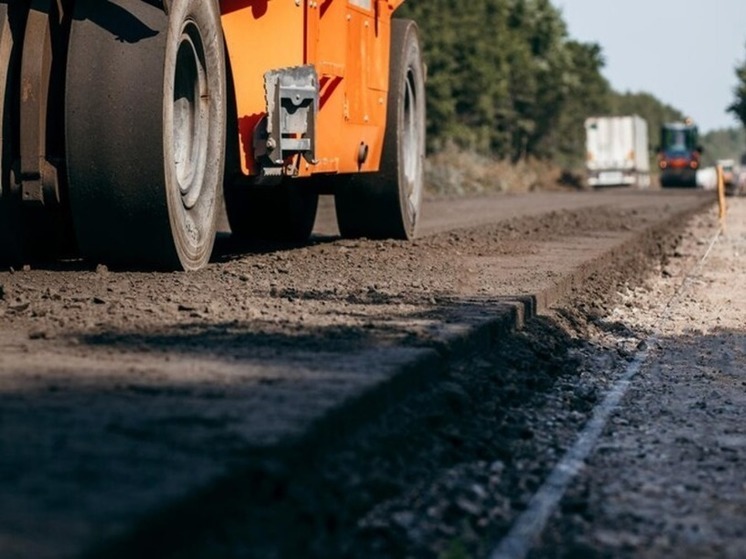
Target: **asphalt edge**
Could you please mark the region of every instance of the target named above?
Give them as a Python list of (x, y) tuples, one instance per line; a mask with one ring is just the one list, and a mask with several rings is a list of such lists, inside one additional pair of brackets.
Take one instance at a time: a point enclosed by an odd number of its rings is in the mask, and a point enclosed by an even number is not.
[(285, 479), (312, 464), (314, 456), (351, 436), (367, 422), (436, 380), (447, 378), (449, 368), (454, 362), (494, 347), (505, 337), (521, 330), (528, 321), (542, 314), (581, 287), (585, 281), (602, 270), (612, 260), (655, 256), (656, 252), (642, 253), (635, 249), (646, 238), (665, 237), (672, 242), (691, 217), (715, 202), (703, 199), (700, 204), (694, 204), (630, 236), (601, 255), (590, 260), (548, 288), (536, 293), (502, 300), (489, 304), (484, 312), (469, 312), (462, 323), (453, 323), (442, 331), (442, 337), (433, 341), (430, 347), (422, 347), (413, 360), (400, 365), (399, 369), (377, 384), (332, 408), (310, 424), (304, 433), (274, 447), (250, 449), (252, 463), (229, 472), (205, 486), (145, 515), (120, 538), (99, 543), (83, 553), (81, 557), (93, 559), (139, 556), (150, 557), (174, 537), (177, 541), (190, 526), (199, 531), (209, 524), (210, 503), (220, 500), (220, 495), (244, 490), (247, 480), (266, 475), (269, 482)]
[(655, 252), (639, 253), (640, 242), (652, 238), (668, 237), (670, 242), (685, 228), (690, 218), (716, 202), (704, 199), (698, 204), (694, 204), (632, 235), (602, 254), (590, 260), (548, 288), (536, 293), (498, 301), (481, 316), (468, 316), (464, 322), (445, 330), (443, 338), (432, 342), (433, 351), (424, 353), (412, 362), (402, 365), (400, 370), (368, 391), (332, 409), (312, 424), (306, 434), (291, 444), (307, 452), (316, 451), (352, 432), (371, 418), (406, 398), (415, 390), (438, 378), (444, 378), (453, 362), (492, 348), (504, 337), (521, 330), (528, 321), (542, 314), (582, 287), (584, 283), (595, 274), (600, 273), (612, 261), (655, 257)]

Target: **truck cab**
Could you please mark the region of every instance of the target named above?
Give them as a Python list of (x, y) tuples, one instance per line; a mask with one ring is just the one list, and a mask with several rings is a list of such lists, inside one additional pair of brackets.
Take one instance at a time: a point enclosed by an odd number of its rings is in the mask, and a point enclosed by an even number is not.
[(661, 128), (661, 142), (658, 151), (658, 164), (660, 172), (660, 182), (662, 187), (680, 186), (685, 187), (697, 187), (696, 175), (701, 163), (701, 156), (703, 149), (698, 143), (698, 128), (688, 118), (685, 122), (664, 123)]

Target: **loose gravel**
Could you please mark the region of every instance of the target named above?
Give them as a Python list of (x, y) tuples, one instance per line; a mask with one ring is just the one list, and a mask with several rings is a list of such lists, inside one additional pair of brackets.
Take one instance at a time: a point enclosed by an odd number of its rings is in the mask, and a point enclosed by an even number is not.
[[(464, 228), (441, 231), (414, 243), (344, 241), (322, 236), (304, 247), (252, 245), (251, 252), (224, 240), (216, 264), (200, 274), (148, 274), (66, 263), (59, 269), (26, 269), (0, 274), (2, 329), (0, 430), (11, 451), (0, 453), (1, 544), (9, 557), (80, 556), (80, 541), (89, 546), (85, 557), (483, 557), (507, 530), (637, 350), (642, 333), (622, 320), (608, 319), (653, 266), (668, 266), (676, 238), (668, 227), (652, 233), (590, 277), (567, 282), (551, 299), (564, 302), (551, 308), (527, 296), (557, 283), (574, 265), (663, 219), (703, 204), (693, 194), (623, 193), (585, 200), (577, 210), (562, 209), (469, 228), (469, 215), (460, 216)], [(363, 416), (379, 419), (332, 426), (324, 443), (292, 444), (291, 426), (278, 435), (277, 427), (304, 425), (310, 405), (322, 405), (341, 394), (318, 387), (343, 387), (375, 370), (388, 351), (445, 352), (441, 330), (466, 312), (483, 313), (507, 296), (544, 311), (518, 332), (502, 333), (490, 350), (450, 361), (448, 370), (434, 369), (416, 394), (382, 412), (360, 409)], [(526, 197), (522, 207), (532, 208), (540, 198)]]

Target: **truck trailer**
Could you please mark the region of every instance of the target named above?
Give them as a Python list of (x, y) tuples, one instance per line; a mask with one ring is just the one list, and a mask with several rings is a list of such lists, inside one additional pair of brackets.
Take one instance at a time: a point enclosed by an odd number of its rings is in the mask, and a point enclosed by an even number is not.
[(209, 262), (219, 217), (225, 207), (232, 233), (241, 237), (302, 241), (311, 235), (319, 194), (334, 194), (340, 233), (346, 237), (409, 239), (416, 234), (422, 200), (425, 133), (425, 73), (416, 23), (392, 17), (404, 0), (0, 0), (0, 122), (2, 154), (0, 161), (0, 260), (4, 265), (73, 254), (95, 263), (191, 270), (202, 268)]
[(650, 170), (647, 123), (640, 116), (596, 116), (585, 120), (586, 140), (586, 167), (588, 175), (588, 186), (593, 187), (620, 186), (635, 186), (646, 189), (650, 184)]

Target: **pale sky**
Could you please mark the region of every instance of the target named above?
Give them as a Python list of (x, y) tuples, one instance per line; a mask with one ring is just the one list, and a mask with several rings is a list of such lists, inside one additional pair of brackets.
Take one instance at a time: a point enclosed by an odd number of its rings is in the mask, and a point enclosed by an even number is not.
[(725, 108), (734, 100), (733, 90), (737, 84), (734, 69), (746, 59), (746, 0), (551, 0), (562, 11), (571, 37), (584, 42), (596, 42), (602, 46), (606, 62), (603, 73), (617, 91), (647, 91), (691, 116), (704, 132), (717, 128), (741, 125)]

